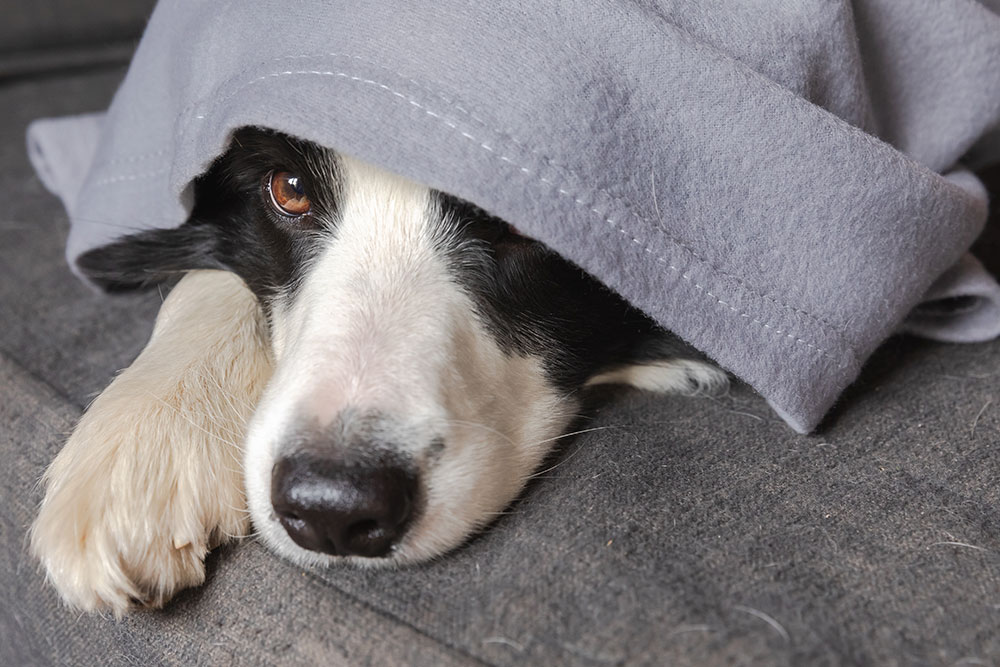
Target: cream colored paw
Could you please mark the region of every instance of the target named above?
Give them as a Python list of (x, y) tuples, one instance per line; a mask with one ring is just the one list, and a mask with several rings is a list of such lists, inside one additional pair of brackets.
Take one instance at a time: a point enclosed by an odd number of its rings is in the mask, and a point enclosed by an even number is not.
[[(169, 408), (142, 400), (145, 408), (109, 419), (108, 405), (96, 403), (47, 473), (47, 493), (32, 532), (32, 549), (44, 565), (49, 580), (68, 604), (84, 610), (109, 609), (120, 615), (136, 602), (159, 607), (180, 589), (200, 584), (204, 579), (203, 557), (214, 543), (246, 533), (247, 522), (238, 462), (232, 457), (212, 450), (222, 449), (211, 435), (177, 421)], [(163, 424), (172, 421), (169, 431), (176, 440), (152, 442), (147, 424)], [(144, 455), (148, 451), (169, 452), (166, 457)]]
[(243, 487), (240, 450), (246, 424), (271, 369), (257, 305), (238, 279), (220, 272), (197, 272), (183, 279), (163, 305), (151, 341), (135, 363), (120, 374), (93, 403), (43, 478), (46, 494), (31, 532), (31, 549), (43, 564), (48, 579), (67, 603), (82, 610), (110, 610), (119, 616), (137, 603), (159, 607), (180, 590), (204, 582), (204, 558), (210, 547), (246, 533), (249, 524)]

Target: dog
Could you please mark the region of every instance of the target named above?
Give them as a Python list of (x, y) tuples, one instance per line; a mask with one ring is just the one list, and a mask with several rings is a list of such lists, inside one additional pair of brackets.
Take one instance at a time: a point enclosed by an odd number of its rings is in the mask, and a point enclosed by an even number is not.
[(458, 546), (511, 503), (580, 410), (582, 389), (613, 382), (659, 392), (714, 393), (728, 381), (723, 371), (576, 266), (482, 208), (313, 143), (258, 127), (235, 131), (229, 149), (194, 181), (194, 202), (190, 218), (177, 229), (145, 231), (86, 253), (79, 260), (80, 270), (109, 291), (137, 289), (185, 275), (165, 300), (147, 348), (92, 404), (44, 476), (45, 496), (31, 531), (31, 547), (60, 596), (74, 608), (124, 613), (136, 605), (161, 606), (178, 591), (204, 581), (204, 556), (216, 544), (254, 531), (278, 555), (303, 566), (345, 561), (367, 566), (392, 566), (426, 560)]

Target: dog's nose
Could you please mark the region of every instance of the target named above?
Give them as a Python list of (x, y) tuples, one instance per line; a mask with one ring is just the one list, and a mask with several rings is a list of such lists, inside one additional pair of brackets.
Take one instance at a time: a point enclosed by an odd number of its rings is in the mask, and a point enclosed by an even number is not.
[(377, 557), (386, 555), (406, 530), (412, 512), (417, 483), (414, 475), (401, 467), (386, 464), (348, 465), (329, 459), (299, 455), (279, 459), (272, 470), (271, 501), (278, 518), (292, 540), (305, 549), (337, 555)]

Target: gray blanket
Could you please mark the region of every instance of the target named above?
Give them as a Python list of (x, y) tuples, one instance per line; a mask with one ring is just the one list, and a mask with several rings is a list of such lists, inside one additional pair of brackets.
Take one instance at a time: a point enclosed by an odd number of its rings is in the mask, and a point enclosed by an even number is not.
[[(254, 3), (173, 0), (158, 5), (124, 82), (106, 115), (37, 122), (29, 133), (29, 150), (43, 180), (64, 200), (72, 221), (68, 258), (135, 230), (180, 225), (190, 206), (190, 183), (225, 147), (232, 129), (245, 125), (268, 126), (336, 148), (477, 203), (567, 256), (760, 391), (795, 430), (811, 431), (878, 344), (900, 328), (944, 340), (982, 340), (1000, 334), (1000, 288), (966, 252), (987, 218), (986, 192), (970, 171), (1000, 160), (1000, 4), (994, 0), (538, 0), (504, 3), (422, 0), (394, 3), (260, 0)], [(932, 303), (913, 311), (926, 294)]]

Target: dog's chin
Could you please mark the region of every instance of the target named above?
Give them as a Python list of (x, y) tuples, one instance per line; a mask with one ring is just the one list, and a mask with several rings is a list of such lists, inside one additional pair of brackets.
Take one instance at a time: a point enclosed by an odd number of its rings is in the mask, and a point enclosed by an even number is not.
[(517, 428), (484, 430), (469, 422), (459, 422), (440, 454), (431, 461), (426, 458), (420, 464), (420, 487), (413, 516), (406, 531), (383, 557), (338, 556), (304, 548), (292, 539), (276, 515), (271, 498), (271, 478), (274, 455), (266, 420), (256, 416), (252, 422), (246, 448), (245, 475), (248, 505), (255, 532), (272, 552), (300, 566), (322, 566), (349, 564), (364, 567), (395, 567), (434, 559), (460, 546), (474, 534), (495, 520), (516, 498), (565, 430), (577, 408), (576, 402), (553, 393), (518, 412)]

